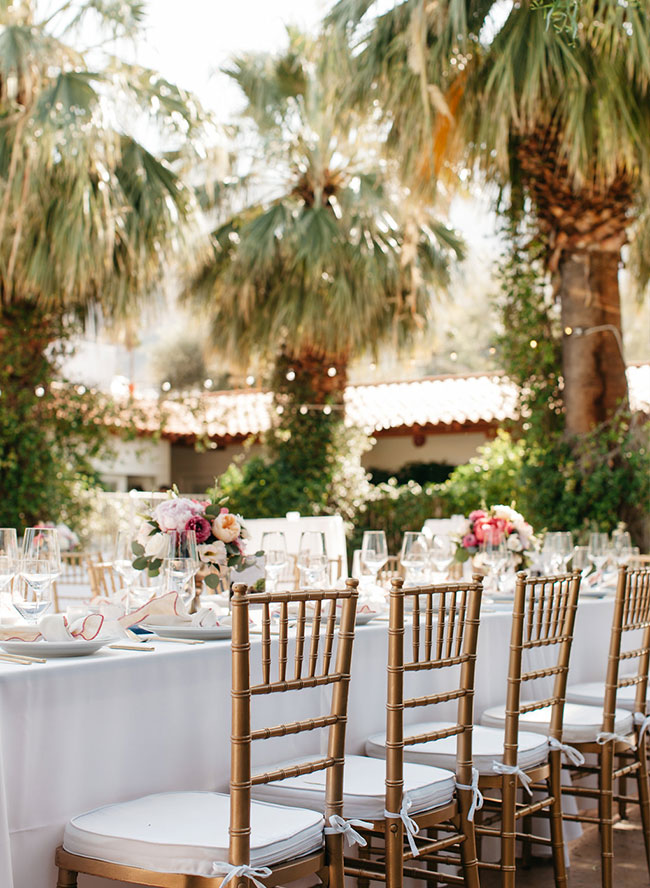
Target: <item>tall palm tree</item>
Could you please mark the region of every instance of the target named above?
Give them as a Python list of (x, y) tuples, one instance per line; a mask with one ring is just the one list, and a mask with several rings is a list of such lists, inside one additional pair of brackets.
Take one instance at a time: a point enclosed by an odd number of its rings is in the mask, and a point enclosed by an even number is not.
[(650, 195), (650, 6), (646, 3), (620, 3), (616, 0), (557, 0), (552, 4), (529, 0), (508, 4), (498, 0), (444, 0), (438, 3), (405, 0), (374, 16), (375, 0), (337, 0), (329, 20), (355, 47), (355, 91), (361, 102), (377, 101), (384, 111), (389, 143), (396, 148), (413, 180), (427, 186), (444, 174), (447, 165), (461, 162), (503, 185), (532, 212), (548, 244), (547, 267), (553, 274), (565, 332), (563, 351), (564, 399), (568, 434), (585, 433), (628, 401), (622, 345), (618, 270), (629, 227)]
[(450, 258), (462, 255), (460, 240), (427, 209), (411, 203), (407, 192), (396, 184), (393, 168), (380, 157), (377, 126), (369, 116), (338, 103), (334, 84), (345, 75), (350, 56), (332, 43), (317, 42), (291, 31), (288, 51), (278, 55), (248, 55), (235, 59), (227, 72), (240, 87), (246, 101), (241, 134), (245, 167), (237, 192), (238, 207), (212, 234), (211, 242), (187, 293), (211, 317), (213, 344), (245, 362), (252, 355), (269, 355), (296, 386), (308, 386), (300, 397), (318, 412), (327, 402), (342, 402), (349, 359), (391, 336), (404, 337), (427, 320), (433, 289), (446, 285)]

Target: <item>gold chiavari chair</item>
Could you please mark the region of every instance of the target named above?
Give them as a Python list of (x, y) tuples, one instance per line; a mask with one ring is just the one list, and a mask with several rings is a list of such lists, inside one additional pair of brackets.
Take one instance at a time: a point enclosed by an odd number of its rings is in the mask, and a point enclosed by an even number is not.
[[(343, 815), (356, 830), (347, 836), (361, 844), (360, 856), (345, 858), (345, 875), (358, 878), (360, 884), (382, 880), (391, 888), (402, 888), (404, 877), (436, 879), (437, 874), (417, 868), (414, 859), (433, 860), (438, 853), (457, 844), (462, 855), (464, 878), (452, 874), (443, 876), (447, 884), (462, 884), (478, 888), (478, 874), (471, 811), (473, 807), (471, 736), (475, 660), (481, 593), (480, 579), (470, 583), (403, 589), (401, 577), (392, 583), (389, 629), (387, 727), (378, 758), (346, 754), (344, 774)], [(404, 709), (434, 705), (458, 700), (458, 723), (441, 729), (445, 735), (459, 735), (458, 784), (452, 770), (403, 763), (404, 743), (426, 742), (430, 736), (404, 738), (403, 721)], [(270, 801), (304, 805), (322, 811), (324, 807), (324, 789), (305, 776), (259, 789), (255, 796)], [(405, 674), (442, 671), (460, 670), (458, 689), (450, 690), (441, 674), (444, 692), (404, 699)], [(405, 597), (413, 603), (412, 657), (404, 657)], [(441, 838), (419, 838), (419, 831), (444, 832)], [(290, 768), (290, 762), (279, 764), (279, 768)]]
[(88, 571), (91, 593), (91, 597), (105, 597), (112, 598), (119, 594), (124, 587), (122, 579), (115, 571), (112, 564), (107, 562), (94, 562), (88, 561)]
[(89, 577), (91, 558), (86, 552), (62, 552), (60, 556), (61, 562), (61, 572), (57, 582), (53, 583), (53, 600), (56, 612), (60, 612), (59, 584), (69, 587), (78, 587), (80, 594), (74, 597), (80, 600), (87, 597), (87, 592), (90, 581)]
[[(323, 813), (295, 808), (280, 808), (251, 800), (251, 788), (294, 775), (326, 772), (326, 818), (340, 817), (342, 810), (344, 751), (348, 693), (357, 597), (357, 582), (349, 579), (342, 590), (247, 595), (245, 585), (234, 585), (232, 603), (232, 701), (230, 794), (208, 793), (163, 793), (95, 810), (70, 821), (55, 859), (59, 870), (57, 888), (76, 888), (78, 873), (160, 888), (216, 888), (228, 881), (237, 888), (284, 885), (296, 879), (316, 874), (333, 888), (343, 888), (343, 829), (326, 828)], [(261, 739), (288, 737), (321, 728), (328, 729), (328, 752), (290, 769), (252, 774), (251, 744)], [(285, 724), (251, 730), (251, 704), (257, 696), (317, 689), (330, 687), (332, 692), (327, 714)], [(261, 683), (251, 682), (251, 647), (249, 637), (249, 604), (262, 607), (262, 640), (253, 650), (261, 655)], [(291, 670), (289, 652), (289, 607), (297, 609), (294, 664)], [(280, 608), (276, 666), (272, 660), (271, 611)], [(341, 604), (341, 619), (337, 630), (337, 604)], [(288, 855), (287, 844), (296, 850)]]
[[(648, 732), (650, 721), (648, 701), (648, 672), (650, 661), (650, 568), (632, 569), (624, 566), (620, 568), (611, 630), (606, 679), (603, 685), (576, 686), (568, 691), (568, 697), (584, 702), (589, 701), (596, 704), (592, 709), (601, 716), (601, 722), (591, 738), (576, 744), (583, 755), (590, 754), (597, 756), (597, 764), (576, 767), (573, 779), (597, 775), (598, 787), (569, 784), (562, 788), (566, 795), (598, 800), (598, 813), (596, 817), (583, 813), (564, 815), (566, 819), (598, 824), (601, 838), (601, 879), (603, 888), (613, 888), (613, 844), (614, 802), (637, 803), (640, 808), (648, 868), (650, 874), (650, 794), (648, 772)], [(624, 785), (619, 796), (615, 792), (615, 783), (633, 776), (637, 777), (638, 797), (625, 796)], [(631, 712), (618, 709), (620, 694), (634, 690)], [(636, 661), (636, 670), (621, 672), (621, 665)], [(629, 704), (629, 695), (622, 705)]]

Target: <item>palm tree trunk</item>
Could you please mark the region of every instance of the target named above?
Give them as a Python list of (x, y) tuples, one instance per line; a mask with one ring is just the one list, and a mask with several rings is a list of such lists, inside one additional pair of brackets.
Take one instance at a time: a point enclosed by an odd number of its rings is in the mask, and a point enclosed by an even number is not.
[[(565, 331), (563, 354), (564, 397), (567, 434), (571, 436), (585, 434), (612, 415), (621, 406), (627, 406), (628, 398), (624, 358), (620, 347), (621, 339), (620, 295), (618, 283), (618, 266), (620, 255), (618, 251), (574, 250), (564, 252), (560, 261), (558, 294), (561, 300), (562, 324)], [(594, 330), (604, 326), (608, 327), (604, 330)]]

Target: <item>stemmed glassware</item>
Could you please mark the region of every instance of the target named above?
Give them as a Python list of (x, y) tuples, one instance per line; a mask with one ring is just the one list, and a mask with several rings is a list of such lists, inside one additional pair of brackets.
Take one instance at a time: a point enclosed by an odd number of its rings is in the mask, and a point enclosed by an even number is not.
[(276, 591), (280, 575), (287, 565), (288, 561), (285, 536), (283, 532), (277, 531), (263, 533), (261, 546), (265, 559), (265, 570), (267, 581), (267, 591), (272, 592)]
[(130, 531), (122, 530), (117, 533), (114, 544), (112, 563), (113, 568), (123, 581), (125, 592), (123, 593), (125, 609), (127, 613), (131, 610), (133, 587), (136, 578), (139, 573), (133, 566), (133, 561), (135, 557), (132, 548), (132, 534)]
[(572, 570), (580, 570), (583, 580), (588, 575), (591, 569), (588, 547), (584, 546), (575, 546), (573, 550), (572, 559)]
[(412, 584), (416, 585), (426, 567), (428, 558), (428, 550), (426, 537), (420, 532), (407, 531), (404, 535), (400, 556), (400, 562), (406, 571), (405, 582), (406, 585)]
[(430, 541), (429, 550), (429, 561), (434, 581), (436, 573), (442, 581), (447, 575), (447, 573), (454, 559), (455, 551), (455, 545), (449, 536), (442, 534), (434, 534)]
[(15, 577), (19, 572), (20, 566), (18, 552), (17, 536), (14, 528), (0, 528), (0, 603), (1, 603), (7, 591), (11, 589), (11, 585)]
[(164, 587), (165, 592), (177, 592), (189, 611), (192, 600), (195, 596), (194, 577), (200, 567), (195, 530), (189, 530), (182, 533), (174, 531), (168, 532), (169, 543), (167, 554), (162, 563), (162, 568)]
[(20, 575), (24, 581), (24, 586), (18, 583), (14, 585), (13, 605), (20, 615), (28, 622), (34, 622), (52, 606), (52, 585), (61, 572), (60, 552), (57, 532), (55, 528), (43, 527), (26, 528), (20, 561)]
[(326, 585), (328, 561), (324, 533), (319, 531), (304, 531), (301, 536), (297, 562), (300, 572), (300, 585), (306, 588), (316, 588), (320, 585)]
[(633, 552), (630, 534), (626, 531), (615, 530), (612, 534), (611, 546), (612, 554), (612, 558), (616, 565), (620, 567), (626, 564), (631, 560)]
[(494, 590), (498, 588), (497, 576), (499, 572), (506, 564), (508, 554), (505, 541), (501, 535), (497, 533), (490, 533), (488, 528), (484, 528), (484, 539), (480, 544), (479, 550), (481, 554), (481, 562), (487, 568), (490, 588)]
[(601, 572), (608, 559), (608, 535), (605, 533), (595, 532), (590, 534), (588, 546), (588, 556), (590, 560), (595, 566), (597, 571)]
[(376, 584), (379, 570), (384, 566), (388, 558), (388, 552), (386, 536), (384, 531), (365, 531), (363, 535), (361, 554), (361, 561), (372, 574), (374, 583)]

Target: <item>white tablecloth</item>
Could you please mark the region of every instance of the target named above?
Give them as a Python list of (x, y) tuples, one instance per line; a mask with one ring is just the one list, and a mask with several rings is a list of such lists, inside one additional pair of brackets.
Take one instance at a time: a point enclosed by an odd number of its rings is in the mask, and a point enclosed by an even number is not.
[[(229, 777), (230, 643), (221, 641), (192, 646), (159, 643), (154, 653), (132, 653), (104, 650), (88, 658), (28, 666), (0, 664), (0, 887), (5, 888), (51, 888), (56, 883), (53, 856), (68, 818), (95, 807), (157, 791), (213, 788), (226, 790)], [(358, 629), (353, 662), (347, 747), (350, 752), (362, 752), (366, 736), (383, 728), (386, 678), (387, 623), (375, 623)], [(511, 615), (500, 611), (482, 616), (477, 667), (476, 713), (504, 700)], [(605, 678), (612, 601), (583, 601), (579, 607), (571, 669), (571, 681)], [(319, 703), (317, 690), (303, 697), (292, 693), (255, 700), (257, 725), (297, 720), (316, 713)], [(253, 745), (260, 765), (288, 755), (317, 751), (320, 731), (284, 740), (264, 741)], [(83, 877), (79, 888), (108, 884), (104, 881)], [(412, 722), (426, 716), (422, 711), (407, 713)], [(416, 678), (420, 688), (432, 678), (424, 674)]]

